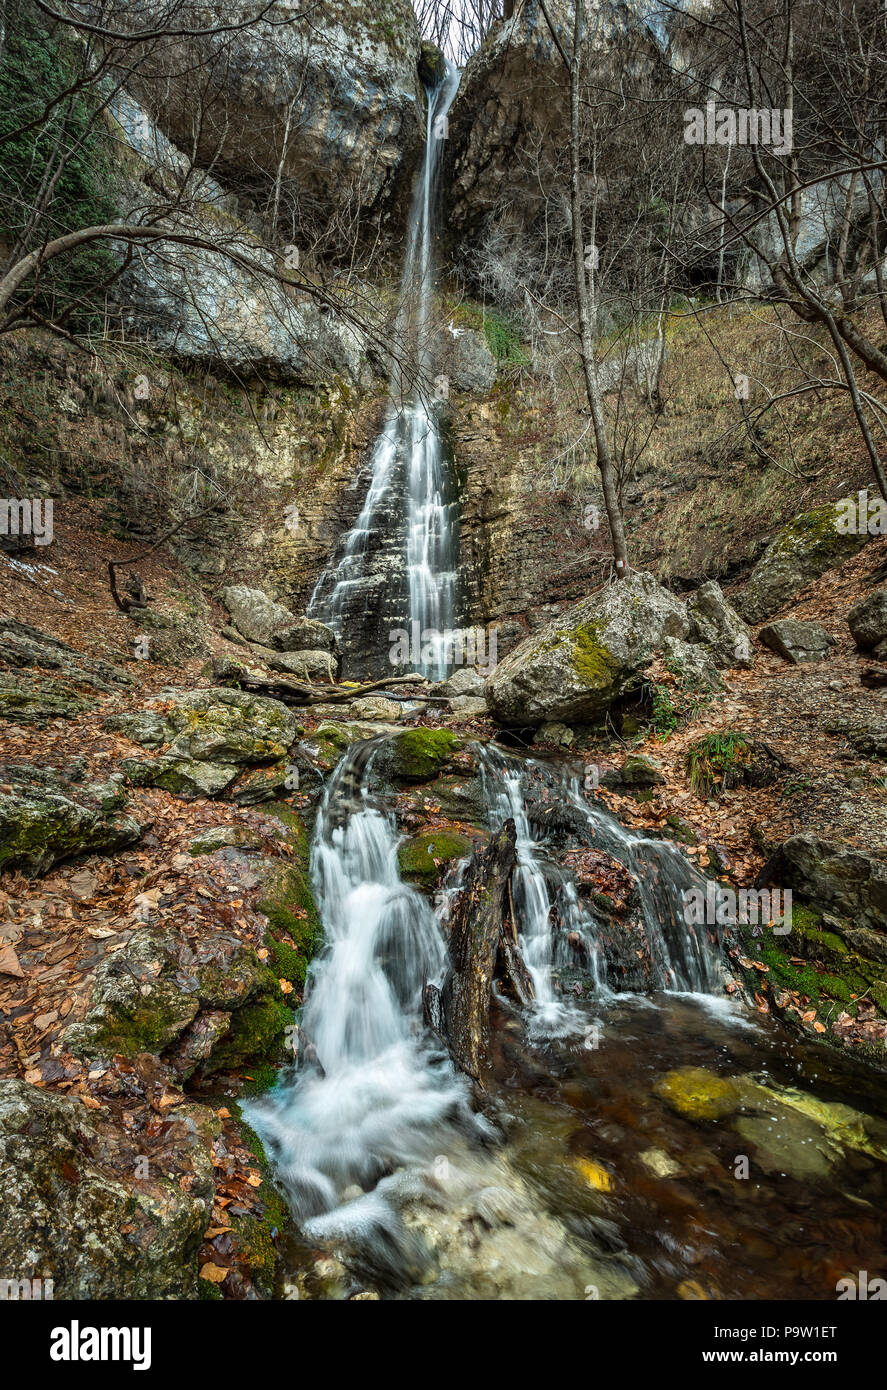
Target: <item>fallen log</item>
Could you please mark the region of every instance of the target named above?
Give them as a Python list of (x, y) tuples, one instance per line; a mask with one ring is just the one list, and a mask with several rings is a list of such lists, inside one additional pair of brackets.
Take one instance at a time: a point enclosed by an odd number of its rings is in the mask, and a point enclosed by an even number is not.
[(501, 974), (518, 1000), (527, 1004), (533, 997), (532, 983), (518, 949), (510, 895), (510, 877), (516, 863), (516, 833), (514, 821), (509, 819), (484, 848), (476, 848), (466, 869), (462, 888), (454, 900), (449, 919), (450, 966), (441, 991), (439, 1006), (426, 999), (426, 1016), (443, 1035), (456, 1064), (482, 1089), (490, 1060), (490, 1002), (495, 976)]
[(240, 688), (306, 706), (318, 703), (346, 703), (394, 684), (408, 684), (420, 687), (430, 684), (423, 677), (407, 674), (343, 689), (335, 686), (316, 686), (283, 676), (266, 676), (236, 659), (221, 657), (213, 662), (214, 679), (223, 685), (235, 685)]

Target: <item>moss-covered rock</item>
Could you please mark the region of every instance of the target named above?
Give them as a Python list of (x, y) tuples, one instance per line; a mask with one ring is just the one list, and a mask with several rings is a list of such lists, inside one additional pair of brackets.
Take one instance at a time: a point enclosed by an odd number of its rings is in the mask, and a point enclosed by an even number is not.
[(462, 746), (462, 740), (448, 730), (419, 727), (415, 729), (399, 731), (392, 740), (383, 758), (385, 768), (393, 777), (413, 782), (428, 781), (438, 776), (447, 766)]
[(453, 862), (468, 857), (473, 850), (473, 841), (462, 833), (446, 829), (440, 829), (417, 835), (401, 844), (398, 850), (398, 862), (402, 878), (425, 887), (432, 887), (443, 877)]
[(0, 719), (15, 723), (43, 725), (50, 719), (72, 719), (95, 708), (96, 702), (61, 680), (50, 680), (29, 676), (0, 673)]
[(867, 533), (860, 535), (841, 529), (848, 499), (843, 499), (845, 506), (840, 502), (827, 504), (797, 516), (776, 536), (755, 566), (747, 584), (735, 600), (735, 606), (747, 622), (758, 623), (784, 609), (799, 591), (827, 570), (856, 554), (869, 538)]
[(6, 1197), (6, 1211), (0, 1231), (0, 1264), (5, 1278), (52, 1278), (55, 1299), (92, 1300), (187, 1299), (197, 1297), (197, 1252), (211, 1212), (214, 1187), (211, 1146), (221, 1127), (210, 1109), (198, 1104), (181, 1105), (165, 1112), (158, 1134), (152, 1139), (146, 1163), (144, 1133), (132, 1137), (103, 1111), (86, 1109), (80, 1102), (12, 1079), (0, 1081), (0, 1182)]
[(177, 757), (239, 765), (271, 764), (281, 760), (304, 731), (292, 711), (278, 700), (224, 687), (175, 694), (166, 717), (173, 735), (170, 752)]
[(239, 770), (237, 766), (168, 755), (162, 755), (152, 760), (124, 759), (119, 766), (131, 783), (138, 787), (158, 787), (177, 795), (190, 799), (202, 797), (212, 798), (220, 795), (230, 786), (237, 776)]
[(125, 798), (119, 775), (103, 783), (77, 784), (54, 769), (38, 768), (28, 764), (9, 764), (0, 771), (0, 826), (0, 869), (13, 865), (19, 865), (33, 872), (41, 872), (60, 860), (83, 854), (117, 849), (133, 843), (140, 837), (140, 827), (136, 821), (121, 811)]

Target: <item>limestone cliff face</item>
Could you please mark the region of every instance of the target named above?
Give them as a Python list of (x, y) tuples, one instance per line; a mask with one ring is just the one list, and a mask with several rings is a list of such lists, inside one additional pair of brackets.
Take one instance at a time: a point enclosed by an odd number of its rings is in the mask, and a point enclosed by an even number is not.
[[(421, 43), (409, 0), (376, 0), (371, 5), (350, 0), (319, 0), (304, 12), (289, 0), (278, 0), (263, 21), (243, 31), (159, 44), (129, 85), (172, 141), (186, 149), (195, 148), (199, 162), (212, 166), (220, 178), (263, 201), (277, 178), (283, 184), (278, 216), (282, 230), (298, 205), (297, 220), (313, 209), (326, 225), (342, 216), (349, 225), (368, 212), (382, 219), (407, 188), (423, 137), (424, 98), (417, 68)], [(208, 4), (188, 9), (195, 29), (231, 22), (225, 5)], [(139, 7), (140, 22), (156, 7), (150, 2)]]

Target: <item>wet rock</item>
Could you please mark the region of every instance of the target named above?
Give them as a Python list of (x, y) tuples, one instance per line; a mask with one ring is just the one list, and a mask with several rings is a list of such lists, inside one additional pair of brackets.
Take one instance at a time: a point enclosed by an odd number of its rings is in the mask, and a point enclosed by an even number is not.
[(708, 581), (687, 599), (687, 610), (690, 621), (695, 627), (697, 639), (706, 645), (716, 666), (723, 669), (735, 667), (751, 667), (754, 659), (752, 634), (735, 609), (727, 600), (716, 581)]
[(133, 1058), (143, 1053), (160, 1054), (184, 1032), (202, 1009), (230, 1013), (243, 1007), (274, 982), (270, 971), (260, 962), (254, 949), (234, 936), (220, 933), (200, 942), (193, 950), (182, 938), (167, 930), (146, 928), (136, 932), (127, 945), (102, 961), (96, 971), (86, 1017), (65, 1030), (64, 1046), (78, 1056), (93, 1058), (117, 1055)]
[(671, 1158), (664, 1150), (655, 1147), (644, 1151), (639, 1156), (641, 1161), (654, 1176), (666, 1179), (681, 1176), (683, 1171), (680, 1165)]
[(695, 1122), (716, 1122), (734, 1114), (742, 1103), (741, 1093), (732, 1079), (720, 1077), (704, 1068), (691, 1067), (667, 1072), (653, 1087), (654, 1093), (678, 1114)]
[(240, 805), (256, 805), (285, 796), (296, 789), (295, 776), (300, 774), (297, 765), (287, 760), (283, 760), (270, 766), (256, 768), (240, 775), (235, 784), (230, 790), (230, 799)]
[(758, 635), (763, 643), (785, 659), (795, 664), (824, 660), (836, 642), (819, 623), (787, 619), (773, 621), (761, 629)]
[(175, 1072), (185, 1081), (199, 1068), (208, 1062), (215, 1046), (229, 1031), (232, 1015), (228, 1012), (213, 1010), (201, 1011), (182, 1032), (168, 1059)]
[(220, 596), (238, 630), (249, 640), (270, 647), (272, 636), (279, 630), (291, 627), (295, 620), (291, 611), (270, 598), (261, 590), (242, 585), (229, 585), (222, 589)]
[(180, 1105), (165, 1115), (159, 1137), (153, 1139), (145, 1166), (145, 1137), (130, 1136), (101, 1111), (87, 1110), (80, 1102), (12, 1079), (0, 1081), (0, 1183), (6, 1196), (6, 1214), (0, 1230), (0, 1265), (6, 1278), (51, 1278), (55, 1298), (83, 1300), (184, 1299), (197, 1297), (196, 1253), (208, 1222), (214, 1191), (211, 1143), (221, 1127), (210, 1109), (200, 1105)]
[(454, 734), (446, 730), (423, 728), (399, 730), (388, 747), (381, 751), (379, 764), (390, 776), (408, 781), (428, 781), (439, 775), (450, 763), (454, 755), (462, 746), (462, 741)]
[(420, 47), (420, 53), (418, 63), (418, 72), (421, 80), (426, 87), (433, 88), (440, 82), (446, 72), (446, 60), (440, 49), (433, 43), (427, 40), (423, 40)]
[(756, 880), (756, 888), (772, 884), (793, 890), (817, 906), (855, 920), (855, 924), (883, 932), (887, 929), (887, 862), (858, 850), (823, 839), (811, 833), (793, 835), (783, 842), (767, 862)]
[[(887, 656), (887, 587), (874, 592), (854, 605), (849, 611), (847, 620), (852, 636), (859, 647), (866, 650), (875, 648), (875, 654), (882, 658)], [(884, 644), (883, 652), (880, 644)]]
[(684, 604), (660, 586), (650, 574), (633, 573), (572, 607), (505, 657), (486, 682), (485, 693), (493, 716), (505, 724), (536, 724), (549, 721), (592, 721), (608, 709), (616, 698), (639, 685), (645, 669), (667, 636), (686, 639), (690, 629)]
[(754, 568), (747, 584), (734, 603), (742, 617), (749, 623), (761, 622), (785, 607), (806, 585), (829, 569), (856, 554), (869, 538), (868, 534), (858, 535), (839, 529), (846, 512), (846, 498), (843, 505), (838, 501), (799, 515), (776, 536)]
[(105, 783), (74, 783), (62, 773), (50, 768), (37, 768), (28, 764), (10, 764), (0, 768), (0, 869), (16, 864), (32, 872), (43, 872), (53, 864), (76, 855), (114, 850), (134, 843), (140, 836), (140, 827), (133, 818), (123, 813), (125, 798), (120, 774), (113, 776)]
[(453, 863), (470, 855), (475, 844), (469, 837), (457, 831), (442, 828), (420, 834), (404, 842), (398, 849), (398, 864), (403, 878), (426, 888), (434, 887), (446, 874)]
[(802, 1183), (825, 1179), (842, 1156), (840, 1147), (831, 1142), (817, 1122), (789, 1109), (775, 1106), (769, 1115), (741, 1116), (734, 1121), (733, 1127), (743, 1143), (752, 1147), (751, 1163), (767, 1173), (789, 1176)]
[(410, 787), (398, 797), (398, 808), (400, 813), (411, 812), (424, 818), (428, 813), (439, 813), (450, 819), (474, 823), (483, 823), (486, 815), (486, 805), (480, 778), (471, 775), (465, 776), (447, 774), (427, 783)]

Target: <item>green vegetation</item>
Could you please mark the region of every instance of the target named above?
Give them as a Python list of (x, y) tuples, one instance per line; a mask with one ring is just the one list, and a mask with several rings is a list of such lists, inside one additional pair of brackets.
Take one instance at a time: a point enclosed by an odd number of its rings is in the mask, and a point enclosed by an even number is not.
[(687, 769), (692, 787), (699, 795), (708, 796), (718, 787), (724, 789), (738, 782), (737, 771), (748, 761), (750, 754), (748, 743), (743, 734), (729, 730), (707, 735), (691, 744), (687, 751)]
[[(28, 235), (27, 248), (76, 228), (118, 220), (119, 214), (114, 194), (111, 138), (90, 89), (62, 98), (44, 120), (44, 110), (76, 81), (82, 65), (73, 43), (49, 34), (29, 8), (21, 4), (7, 19), (6, 45), (0, 65), (0, 139), (4, 140), (0, 162), (0, 237), (15, 245), (25, 230), (48, 167), (54, 169), (57, 148), (65, 151), (49, 206)], [(38, 303), (58, 314), (70, 299), (78, 299), (114, 274), (119, 262), (107, 243), (94, 243), (49, 263), (40, 276)], [(32, 129), (20, 129), (34, 121)]]

